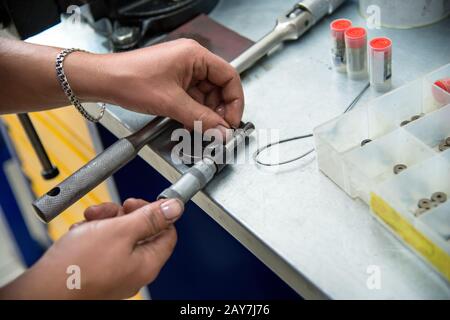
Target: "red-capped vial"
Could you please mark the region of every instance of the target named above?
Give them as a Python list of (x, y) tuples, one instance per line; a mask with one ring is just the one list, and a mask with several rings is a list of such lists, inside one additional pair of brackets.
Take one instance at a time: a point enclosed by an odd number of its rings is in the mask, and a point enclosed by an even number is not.
[(368, 75), (367, 70), (367, 33), (365, 29), (361, 27), (349, 27), (345, 32), (346, 60), (346, 64), (348, 76), (352, 79), (366, 79)]
[(331, 37), (332, 42), (331, 45), (331, 51), (332, 63), (336, 71), (341, 72), (346, 72), (345, 39), (344, 34), (346, 30), (352, 26), (352, 22), (347, 19), (337, 19), (330, 23)]
[(444, 105), (449, 104), (450, 102), (450, 77), (440, 79), (434, 82), (434, 84), (432, 88), (432, 92), (435, 99), (439, 104)]
[(378, 91), (383, 92), (390, 90), (392, 85), (392, 42), (389, 38), (383, 37), (378, 37), (370, 40), (369, 43), (369, 75), (370, 85)]

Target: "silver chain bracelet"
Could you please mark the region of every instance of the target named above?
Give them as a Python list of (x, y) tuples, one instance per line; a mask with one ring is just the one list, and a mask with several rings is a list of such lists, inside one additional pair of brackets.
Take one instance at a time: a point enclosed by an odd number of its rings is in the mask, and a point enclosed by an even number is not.
[(95, 117), (91, 116), (84, 108), (79, 100), (75, 95), (70, 86), (67, 78), (64, 72), (63, 62), (66, 56), (75, 51), (88, 52), (84, 50), (75, 48), (63, 49), (57, 56), (56, 59), (56, 74), (62, 88), (67, 97), (71, 103), (71, 104), (75, 106), (78, 111), (88, 120), (92, 122), (97, 122), (103, 117), (106, 107), (105, 103), (101, 103), (101, 108), (99, 116)]

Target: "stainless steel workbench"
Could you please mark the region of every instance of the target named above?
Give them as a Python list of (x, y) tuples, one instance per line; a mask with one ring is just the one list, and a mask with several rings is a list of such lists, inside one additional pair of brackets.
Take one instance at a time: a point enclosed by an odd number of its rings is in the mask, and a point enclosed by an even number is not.
[[(261, 169), (252, 163), (229, 166), (193, 200), (197, 204), (300, 294), (307, 298), (385, 298), (437, 298), (450, 299), (450, 285), (418, 257), (404, 246), (371, 215), (366, 205), (349, 197), (318, 170), (314, 154), (301, 161), (279, 171)], [(251, 120), (260, 129), (278, 129), (281, 138), (310, 132), (316, 126), (340, 114), (364, 86), (365, 82), (352, 81), (332, 70), (329, 59), (328, 24), (335, 17), (348, 17), (357, 25), (366, 25), (358, 13), (356, 3), (349, 2), (332, 16), (323, 20), (298, 41), (277, 52), (243, 75), (246, 103), (244, 120)], [(393, 84), (397, 87), (426, 73), (450, 61), (450, 18), (432, 26), (409, 30), (369, 30), (369, 36), (386, 35), (394, 41)], [(256, 41), (272, 28), (277, 15), (290, 8), (295, 1), (255, 0), (225, 0), (210, 14), (215, 20)], [(38, 43), (80, 47), (97, 52), (105, 52), (104, 39), (92, 31), (89, 27), (62, 23), (29, 40)], [(169, 180), (174, 181), (186, 167), (174, 165), (170, 159), (170, 131), (141, 150), (140, 156)], [(101, 123), (117, 136), (127, 135), (143, 126), (151, 117), (130, 112), (115, 106), (110, 106)], [(280, 149), (282, 158), (286, 159), (311, 147), (311, 141), (295, 142)], [(368, 289), (367, 282), (369, 278), (368, 268), (374, 265), (380, 268), (381, 289)], [(360, 101), (359, 107), (378, 94), (369, 90)], [(252, 152), (257, 148), (253, 139), (249, 144)]]

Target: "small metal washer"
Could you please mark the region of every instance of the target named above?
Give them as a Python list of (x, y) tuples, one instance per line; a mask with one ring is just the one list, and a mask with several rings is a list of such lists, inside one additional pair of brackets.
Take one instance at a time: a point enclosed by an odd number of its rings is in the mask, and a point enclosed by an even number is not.
[(403, 164), (399, 164), (395, 165), (393, 169), (394, 173), (394, 174), (398, 174), (408, 168), (407, 167), (407, 166)]
[(406, 125), (410, 123), (410, 120), (405, 120), (401, 122), (400, 125), (401, 127)]
[(424, 209), (430, 209), (434, 206), (432, 206), (432, 201), (429, 199), (423, 198), (425, 199), (420, 199), (418, 203), (418, 207)]
[(438, 148), (440, 152), (441, 151), (442, 152), (450, 148), (450, 145), (448, 145), (447, 146), (446, 141), (444, 141), (440, 143)]
[(443, 203), (447, 201), (447, 197), (446, 193), (442, 192), (436, 192), (432, 194), (431, 199), (431, 200), (435, 201), (439, 203)]

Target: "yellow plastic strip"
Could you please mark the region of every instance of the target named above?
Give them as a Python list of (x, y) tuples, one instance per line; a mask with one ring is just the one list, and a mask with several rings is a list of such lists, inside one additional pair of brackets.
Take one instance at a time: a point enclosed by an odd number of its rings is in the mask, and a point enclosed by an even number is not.
[(450, 255), (449, 255), (415, 228), (393, 208), (380, 197), (374, 193), (371, 193), (371, 208), (390, 228), (406, 242), (431, 263), (446, 279), (450, 281)]

